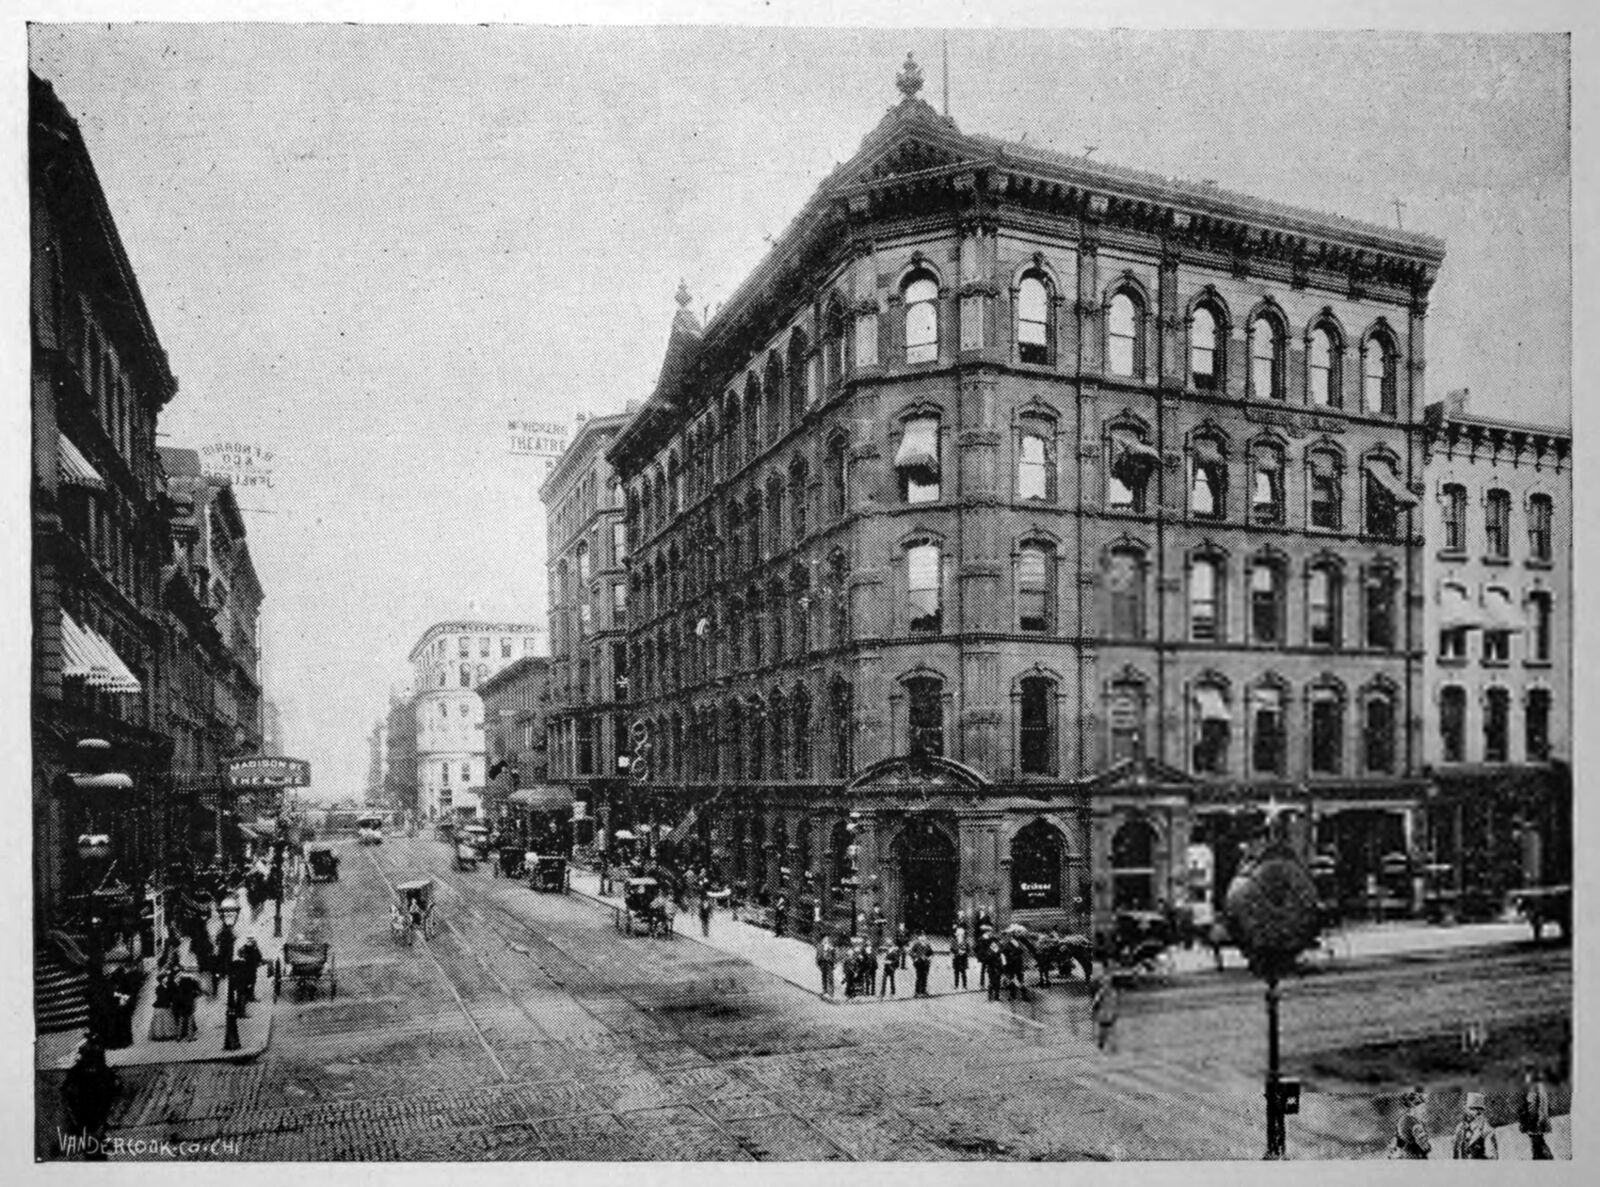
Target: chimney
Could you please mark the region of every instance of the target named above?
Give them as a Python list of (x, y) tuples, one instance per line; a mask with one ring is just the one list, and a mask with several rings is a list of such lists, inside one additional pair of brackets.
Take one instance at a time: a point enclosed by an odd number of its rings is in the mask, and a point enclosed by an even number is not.
[(1469, 388), (1464, 388), (1450, 390), (1446, 395), (1445, 399), (1447, 414), (1457, 416), (1466, 414), (1469, 395)]

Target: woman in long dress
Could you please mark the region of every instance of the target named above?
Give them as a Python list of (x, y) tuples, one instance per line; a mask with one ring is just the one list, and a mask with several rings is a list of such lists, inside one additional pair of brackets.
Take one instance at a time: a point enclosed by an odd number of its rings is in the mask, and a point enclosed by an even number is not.
[(163, 972), (158, 979), (155, 991), (149, 1033), (150, 1039), (158, 1041), (178, 1039), (180, 1032), (179, 1021), (173, 1009), (174, 997), (174, 975), (170, 972)]

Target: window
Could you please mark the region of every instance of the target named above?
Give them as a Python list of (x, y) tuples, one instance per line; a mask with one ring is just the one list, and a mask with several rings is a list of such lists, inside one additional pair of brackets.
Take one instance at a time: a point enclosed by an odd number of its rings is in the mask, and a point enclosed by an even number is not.
[(809, 477), (808, 468), (803, 462), (797, 464), (791, 469), (790, 484), (790, 503), (793, 541), (798, 543), (804, 540), (808, 532), (809, 492)]
[(853, 708), (853, 692), (850, 684), (843, 681), (836, 681), (831, 688), (830, 698), (834, 740), (833, 751), (833, 774), (835, 778), (846, 778), (853, 772), (853, 745), (854, 731)]
[(1388, 539), (1398, 538), (1404, 525), (1402, 516), (1417, 501), (1400, 479), (1392, 462), (1387, 459), (1379, 457), (1367, 460), (1364, 467), (1366, 479), (1366, 532), (1370, 535)]
[(825, 391), (830, 395), (837, 391), (842, 378), (843, 344), (845, 329), (844, 313), (835, 299), (829, 306), (825, 315), (822, 354), (823, 382)]
[[(461, 636), (459, 640), (459, 655), (462, 659), (470, 657), (471, 638), (467, 636)], [(565, 592), (563, 589), (563, 600), (565, 596)]]
[(830, 515), (836, 519), (844, 515), (848, 509), (848, 482), (849, 460), (847, 444), (843, 436), (836, 436), (829, 442), (827, 472), (827, 481)]
[(618, 581), (612, 585), (612, 627), (619, 628), (625, 626), (628, 620), (627, 599), (627, 588), (626, 583)]
[(1285, 744), (1282, 693), (1277, 688), (1259, 687), (1251, 692), (1252, 740), (1252, 768), (1255, 774), (1280, 775), (1284, 773)]
[(501, 659), (508, 659), (512, 657), (512, 641), (508, 638), (501, 639)]
[(1396, 354), (1387, 338), (1379, 333), (1368, 338), (1363, 355), (1363, 390), (1365, 411), (1373, 414), (1394, 415), (1397, 409)]
[(1311, 331), (1308, 344), (1307, 371), (1308, 385), (1308, 402), (1315, 406), (1326, 407), (1338, 407), (1340, 403), (1337, 369), (1337, 347), (1333, 335), (1326, 327), (1318, 326)]
[(471, 768), (470, 763), (463, 762), (460, 768), (460, 775), (462, 784), (468, 784), (471, 780)]
[(1369, 649), (1391, 650), (1396, 646), (1395, 609), (1396, 581), (1393, 571), (1385, 567), (1369, 571), (1364, 581), (1365, 643)]
[(1025, 415), (1020, 420), (1017, 469), (1017, 496), (1019, 500), (1054, 502), (1056, 497), (1054, 445), (1054, 424), (1047, 418), (1035, 415)]
[(1142, 306), (1132, 294), (1124, 290), (1116, 293), (1111, 299), (1107, 323), (1107, 368), (1111, 375), (1136, 378), (1143, 376), (1142, 327)]
[(1494, 687), (1486, 690), (1484, 696), (1485, 713), (1483, 726), (1484, 742), (1484, 761), (1492, 763), (1507, 762), (1509, 746), (1510, 693), (1506, 688)]
[(922, 272), (911, 279), (904, 287), (906, 359), (907, 364), (935, 362), (938, 356), (938, 283), (930, 276)]
[(899, 477), (901, 497), (908, 504), (935, 502), (940, 499), (940, 419), (926, 416), (906, 420), (895, 458), (895, 468)]
[(1310, 765), (1312, 772), (1322, 774), (1338, 774), (1342, 768), (1343, 732), (1343, 703), (1338, 691), (1328, 688), (1317, 688), (1312, 691), (1310, 709), (1311, 716)]
[(787, 375), (791, 422), (796, 424), (800, 422), (811, 399), (810, 386), (810, 363), (807, 337), (803, 330), (796, 329), (791, 334), (788, 346), (788, 366)]
[(1396, 752), (1396, 729), (1394, 700), (1386, 694), (1372, 694), (1365, 700), (1362, 732), (1365, 769), (1370, 772), (1389, 773), (1394, 771)]
[(908, 626), (911, 631), (938, 633), (941, 629), (940, 576), (940, 550), (937, 544), (923, 542), (907, 547), (908, 597)]
[(1442, 688), (1439, 692), (1441, 752), (1442, 761), (1459, 762), (1465, 760), (1466, 692), (1464, 688), (1452, 685)]
[(943, 756), (943, 683), (937, 677), (920, 676), (908, 679), (905, 683), (908, 706), (908, 753), (913, 759)]
[(1023, 678), (1020, 685), (1019, 729), (1020, 766), (1023, 774), (1049, 775), (1055, 773), (1053, 719), (1055, 703), (1055, 683), (1048, 678), (1035, 676)]
[(1193, 692), (1194, 723), (1192, 749), (1192, 769), (1199, 774), (1226, 774), (1228, 767), (1228, 754), (1231, 737), (1231, 715), (1225, 690), (1214, 684), (1202, 683), (1195, 686)]
[(1465, 486), (1458, 484), (1447, 484), (1442, 491), (1443, 513), (1444, 549), (1451, 552), (1465, 552), (1467, 545), (1467, 524), (1466, 519), (1467, 497)]
[(1220, 594), (1220, 563), (1215, 559), (1204, 557), (1193, 560), (1190, 569), (1189, 609), (1190, 613), (1190, 639), (1201, 642), (1213, 642), (1223, 638), (1219, 620)]
[(447, 787), (450, 783), (450, 770), (448, 762), (441, 762), (441, 783)]
[(1011, 910), (1060, 909), (1062, 905), (1063, 837), (1058, 829), (1042, 819), (1036, 820), (1019, 830), (1011, 845)]
[(1227, 467), (1220, 445), (1210, 437), (1199, 437), (1193, 441), (1191, 464), (1190, 512), (1197, 518), (1220, 519), (1225, 518)]
[(471, 665), (464, 663), (459, 666), (459, 686), (463, 688), (470, 688), (471, 680)]
[(1549, 495), (1535, 494), (1528, 499), (1529, 534), (1529, 550), (1531, 559), (1541, 562), (1551, 561), (1552, 546), (1553, 502)]
[(1549, 761), (1551, 753), (1549, 728), (1551, 704), (1551, 694), (1548, 689), (1534, 688), (1526, 692), (1525, 711), (1525, 748), (1527, 761)]
[(1320, 564), (1310, 570), (1308, 584), (1308, 639), (1311, 646), (1338, 648), (1341, 642), (1342, 583), (1338, 569), (1329, 564)]
[(1252, 567), (1250, 597), (1251, 625), (1252, 640), (1258, 644), (1277, 645), (1283, 642), (1282, 620), (1283, 616), (1283, 588), (1281, 564), (1275, 560), (1263, 558), (1256, 561)]
[(1016, 573), (1019, 629), (1025, 632), (1049, 632), (1052, 628), (1053, 611), (1054, 549), (1045, 544), (1029, 543), (1019, 549)]
[[(811, 743), (810, 698), (807, 688), (803, 685), (797, 688), (791, 702), (791, 711), (793, 719), (793, 739), (794, 773), (797, 778), (807, 778), (811, 772)], [(800, 864), (802, 868), (807, 868), (808, 863), (802, 858)]]
[(1529, 659), (1540, 662), (1548, 662), (1551, 658), (1551, 642), (1553, 614), (1552, 594), (1537, 589), (1528, 595), (1528, 603), (1531, 619), (1530, 624)]
[(1050, 356), (1050, 291), (1043, 277), (1036, 273), (1029, 273), (1021, 280), (1017, 294), (1017, 341), (1020, 362), (1033, 364), (1048, 364)]
[(1262, 315), (1252, 321), (1249, 331), (1251, 397), (1258, 399), (1285, 400), (1283, 377), (1281, 334), (1274, 318)]
[(490, 646), (491, 640), (487, 637), (480, 637), (479, 642), (479, 656), (487, 658), (490, 654)]
[(1115, 639), (1138, 640), (1144, 638), (1144, 587), (1145, 577), (1143, 552), (1125, 548), (1113, 551), (1109, 556), (1106, 583), (1109, 600), (1109, 620), (1110, 636)]
[(776, 474), (769, 480), (766, 491), (767, 535), (769, 547), (773, 552), (781, 551), (783, 546), (784, 530), (784, 487), (780, 478)]
[(829, 591), (832, 607), (833, 644), (837, 646), (848, 642), (851, 638), (850, 577), (848, 560), (842, 552), (836, 552), (830, 557)]
[(1144, 754), (1145, 695), (1143, 686), (1137, 682), (1125, 681), (1111, 685), (1108, 706), (1108, 720), (1110, 735), (1110, 760), (1112, 764), (1141, 759)]
[(1251, 484), (1251, 513), (1255, 522), (1262, 524), (1283, 523), (1285, 502), (1283, 492), (1283, 455), (1273, 446), (1258, 446), (1253, 453)]
[(1118, 429), (1111, 433), (1108, 448), (1107, 504), (1112, 509), (1140, 512), (1145, 511), (1147, 486), (1151, 474), (1161, 462), (1160, 452), (1148, 445), (1136, 431), (1131, 429)]
[(580, 595), (587, 590), (591, 575), (590, 554), (587, 544), (580, 544), (576, 550), (576, 564)]
[(1210, 391), (1219, 389), (1221, 372), (1218, 344), (1218, 319), (1209, 307), (1203, 305), (1195, 308), (1190, 327), (1190, 367), (1192, 386), (1199, 390)]
[(1501, 488), (1488, 491), (1485, 500), (1485, 523), (1487, 556), (1496, 559), (1506, 559), (1509, 554), (1510, 524), (1510, 494)]
[(1309, 517), (1312, 527), (1337, 530), (1342, 526), (1342, 485), (1339, 460), (1336, 455), (1322, 451), (1314, 451), (1307, 455)]

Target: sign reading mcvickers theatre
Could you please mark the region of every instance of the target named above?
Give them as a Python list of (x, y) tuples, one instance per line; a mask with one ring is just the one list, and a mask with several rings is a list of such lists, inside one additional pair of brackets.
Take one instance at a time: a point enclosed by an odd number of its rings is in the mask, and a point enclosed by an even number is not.
[(569, 431), (567, 426), (559, 423), (516, 420), (509, 420), (510, 452), (513, 456), (527, 456), (545, 459), (547, 473), (553, 469), (557, 460), (568, 443)]
[(233, 760), (228, 763), (227, 769), (229, 784), (236, 787), (308, 787), (310, 783), (309, 765), (308, 761), (291, 758), (263, 756)]

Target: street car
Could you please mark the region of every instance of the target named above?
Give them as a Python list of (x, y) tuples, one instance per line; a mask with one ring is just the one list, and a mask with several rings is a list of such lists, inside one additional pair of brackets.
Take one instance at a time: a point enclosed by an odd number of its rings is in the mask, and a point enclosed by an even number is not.
[(369, 816), (361, 818), (358, 822), (357, 833), (358, 844), (381, 844), (383, 840), (383, 829), (384, 821), (381, 816)]

